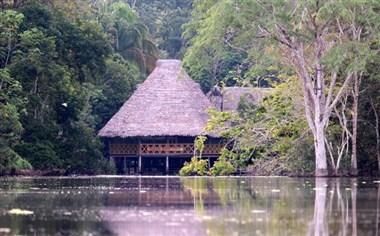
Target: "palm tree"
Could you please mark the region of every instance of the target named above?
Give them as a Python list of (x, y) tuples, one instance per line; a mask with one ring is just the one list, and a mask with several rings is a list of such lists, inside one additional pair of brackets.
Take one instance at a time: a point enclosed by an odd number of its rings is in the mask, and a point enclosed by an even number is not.
[(149, 38), (149, 33), (147, 27), (139, 21), (137, 16), (133, 10), (127, 3), (118, 2), (110, 4), (105, 3), (100, 10), (100, 15), (98, 19), (107, 33), (111, 40), (114, 50), (121, 55), (127, 60), (137, 65), (142, 73), (149, 73), (154, 69), (155, 63), (158, 57), (158, 49)]

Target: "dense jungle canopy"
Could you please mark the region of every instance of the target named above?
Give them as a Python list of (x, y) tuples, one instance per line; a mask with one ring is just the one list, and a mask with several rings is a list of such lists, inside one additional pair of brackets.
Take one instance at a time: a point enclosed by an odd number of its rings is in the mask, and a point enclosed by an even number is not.
[(238, 113), (210, 111), (211, 119), (207, 128), (234, 142), (232, 148), (224, 150), (212, 173), (227, 174), (223, 170), (245, 170), (253, 174), (307, 175), (326, 170), (333, 174), (376, 174), (380, 168), (380, 2), (375, 0), (286, 1), (282, 0), (258, 1), (254, 0), (111, 0), (107, 1), (87, 0), (80, 1), (44, 0), (2, 0), (0, 8), (0, 174), (7, 174), (22, 169), (47, 170), (61, 174), (86, 174), (111, 173), (112, 169), (103, 154), (103, 144), (96, 135), (98, 131), (120, 107), (153, 68), (157, 58), (181, 58), (187, 71), (206, 93), (214, 88), (232, 86), (271, 88), (272, 92), (259, 104), (251, 104), (243, 99), (240, 103)]

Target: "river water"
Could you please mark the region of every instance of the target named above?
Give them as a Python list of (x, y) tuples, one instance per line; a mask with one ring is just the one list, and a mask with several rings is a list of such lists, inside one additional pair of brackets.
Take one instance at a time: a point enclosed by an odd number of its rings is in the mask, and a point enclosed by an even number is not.
[(327, 179), (272, 177), (189, 178), (167, 177), (122, 177), (98, 176), (100, 177), (50, 178), (2, 178), (0, 184), (0, 235), (150, 235), (154, 236), (185, 235), (282, 235), (380, 235), (379, 223), (380, 217), (380, 182), (375, 179)]

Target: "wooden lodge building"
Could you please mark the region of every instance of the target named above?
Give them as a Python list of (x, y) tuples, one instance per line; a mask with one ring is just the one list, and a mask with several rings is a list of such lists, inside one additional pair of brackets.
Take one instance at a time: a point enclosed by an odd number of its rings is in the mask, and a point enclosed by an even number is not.
[(204, 131), (208, 118), (207, 110), (214, 106), (201, 90), (199, 85), (190, 78), (181, 66), (181, 62), (177, 60), (158, 60), (155, 68), (145, 81), (139, 86), (133, 94), (123, 105), (120, 109), (99, 132), (99, 136), (105, 140), (108, 156), (115, 164), (118, 174), (160, 174), (177, 173), (185, 161), (189, 161), (193, 155), (195, 136), (204, 135), (208, 136), (203, 154), (204, 158), (208, 158), (212, 162), (216, 160), (219, 152), (223, 145), (220, 138), (206, 134)]
[(115, 164), (118, 174), (176, 174), (186, 161), (190, 161), (194, 151), (194, 139), (200, 135), (207, 135), (207, 139), (202, 157), (209, 160), (210, 166), (216, 160), (221, 149), (224, 145), (222, 139), (215, 135), (208, 134), (204, 131), (208, 118), (207, 109), (214, 108), (224, 111), (236, 110), (241, 97), (245, 97), (251, 102), (256, 102), (264, 96), (262, 90), (253, 91), (252, 88), (232, 87), (226, 88), (222, 91), (216, 87), (206, 95), (201, 90), (199, 84), (192, 80), (182, 67), (180, 60), (158, 60), (155, 68), (145, 81), (139, 86), (133, 94), (123, 105), (120, 109), (99, 132), (99, 136), (105, 141), (108, 158)]

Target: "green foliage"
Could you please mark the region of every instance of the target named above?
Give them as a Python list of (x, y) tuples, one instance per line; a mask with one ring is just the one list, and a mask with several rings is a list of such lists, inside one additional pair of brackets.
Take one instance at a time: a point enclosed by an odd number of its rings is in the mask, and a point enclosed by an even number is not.
[[(230, 141), (231, 145), (227, 148), (222, 150), (219, 160), (222, 163), (228, 162), (238, 170), (244, 169), (249, 165), (254, 169), (261, 169), (263, 174), (305, 173), (311, 169), (307, 166), (313, 166), (313, 160), (305, 153), (299, 157), (299, 149), (305, 150), (305, 140), (309, 140), (310, 135), (307, 131), (307, 124), (303, 117), (302, 99), (299, 87), (295, 79), (291, 77), (287, 82), (279, 85), (270, 91), (260, 104), (250, 104), (243, 100), (239, 103), (238, 113), (234, 112), (219, 112), (212, 109), (209, 113), (211, 117), (208, 123), (207, 130), (215, 132)], [(312, 151), (313, 144), (309, 142), (306, 150)], [(268, 169), (264, 167), (268, 165)]]
[(54, 148), (50, 142), (43, 142), (41, 141), (37, 143), (24, 143), (18, 146), (16, 150), (20, 155), (26, 157), (27, 160), (34, 168), (42, 170), (47, 170), (58, 169), (62, 166), (62, 162), (54, 150)]
[(24, 159), (19, 156), (16, 152), (9, 148), (0, 148), (0, 175), (9, 174), (13, 174), (11, 173), (17, 170), (33, 169), (30, 163)]
[(103, 80), (104, 82), (100, 96), (94, 97), (94, 102), (93, 113), (98, 115), (100, 119), (97, 123), (97, 128), (101, 128), (112, 116), (132, 94), (135, 88), (137, 83), (141, 82), (141, 76), (137, 67), (129, 63), (120, 56), (115, 54), (113, 57), (106, 59), (106, 70), (103, 76)]
[(23, 127), (20, 121), (20, 113), (24, 104), (24, 100), (19, 96), (22, 89), (20, 83), (11, 77), (7, 69), (0, 69), (0, 174), (6, 174), (12, 171), (20, 169), (30, 169), (31, 165), (16, 153), (13, 150), (15, 145), (17, 145), (20, 140), (21, 133), (23, 132)]
[(180, 58), (183, 52), (184, 40), (181, 36), (183, 31), (182, 26), (190, 20), (191, 11), (193, 0), (141, 0), (137, 1), (131, 0), (127, 0), (128, 2), (138, 14), (141, 19), (148, 28), (154, 42), (158, 47), (160, 51), (160, 58)]
[(99, 3), (100, 10), (98, 19), (104, 30), (107, 34), (112, 44), (114, 51), (120, 54), (127, 60), (138, 66), (141, 72), (148, 73), (152, 71), (155, 65), (155, 62), (158, 56), (158, 51), (156, 47), (149, 37), (149, 33), (147, 27), (143, 24), (140, 21), (133, 9), (127, 4), (120, 1), (116, 1), (113, 3), (107, 3), (109, 2)]
[[(0, 138), (1, 172), (30, 167), (26, 159), (37, 169), (63, 168), (69, 173), (103, 173), (110, 170), (102, 155), (102, 144), (95, 134), (132, 93), (145, 74), (151, 70), (159, 53), (154, 43), (158, 46), (162, 57), (180, 57), (184, 53), (183, 61), (191, 76), (207, 91), (213, 86), (250, 85), (262, 87), (274, 87), (273, 92), (259, 104), (251, 104), (241, 100), (238, 113), (210, 111), (211, 118), (206, 130), (218, 133), (230, 142), (213, 168), (215, 174), (234, 168), (238, 171), (248, 165), (264, 169), (269, 173), (309, 173), (314, 167), (311, 154), (314, 145), (303, 112), (304, 103), (294, 68), (288, 63), (286, 49), (271, 32), (281, 26), (302, 45), (314, 45), (316, 33), (304, 22), (310, 11), (317, 25), (329, 25), (326, 41), (334, 43), (320, 60), (326, 71), (337, 71), (339, 78), (354, 71), (363, 74), (360, 99), (359, 132), (359, 164), (365, 169), (376, 169), (375, 156), (378, 152), (376, 137), (376, 121), (375, 112), (380, 108), (379, 85), (379, 2), (370, 0), (324, 1), (317, 4), (312, 0), (292, 2), (281, 0), (266, 1), (246, 0), (190, 0), (64, 1), (19, 1), (13, 10), (0, 11)], [(188, 163), (184, 171), (191, 174), (206, 173), (204, 162), (201, 158), (206, 138), (202, 136), (195, 140), (195, 159)], [(327, 131), (329, 135), (328, 141), (336, 142), (341, 131), (334, 116)], [(353, 40), (353, 22), (363, 34), (360, 40)], [(314, 50), (304, 50), (306, 56), (314, 54)], [(338, 78), (337, 86), (343, 82)]]
[(206, 160), (202, 160), (202, 153), (204, 149), (207, 138), (206, 136), (197, 136), (194, 141), (194, 155), (191, 160), (190, 162), (185, 162), (183, 167), (180, 169), (179, 174), (182, 176), (198, 175), (201, 176), (206, 175), (208, 172), (208, 161)]
[(232, 112), (226, 111), (221, 112), (215, 109), (212, 108), (208, 110), (208, 114), (210, 115), (211, 119), (208, 120), (205, 130), (209, 132), (215, 132), (225, 138), (233, 138), (236, 134), (236, 132), (240, 132), (236, 129), (231, 130), (228, 124), (230, 123), (234, 123), (238, 122), (240, 118), (237, 114)]
[(23, 15), (15, 11), (11, 10), (1, 11), (0, 14), (0, 67), (3, 68), (9, 63), (11, 55), (13, 51), (14, 45), (17, 39), (17, 33), (21, 23), (24, 17)]
[(194, 154), (195, 157), (196, 155), (200, 158), (202, 157), (203, 149), (204, 151), (205, 144), (204, 144), (207, 139), (207, 137), (205, 136), (197, 136), (194, 141), (194, 152), (195, 156)]
[(219, 159), (219, 160), (216, 161), (213, 166), (210, 170), (211, 175), (216, 176), (225, 176), (230, 175), (236, 172), (236, 168), (228, 161)]
[[(93, 7), (94, 12), (88, 11), (90, 4), (86, 7), (76, 3), (63, 5), (58, 1), (52, 1), (44, 5), (37, 3), (40, 1), (32, 1), (15, 10), (5, 10), (0, 13), (0, 148), (2, 154), (3, 168), (23, 167), (21, 157), (30, 162), (34, 168), (42, 170), (64, 169), (67, 174), (76, 173), (96, 174), (112, 172), (103, 155), (103, 146), (96, 134), (97, 130), (113, 115), (130, 95), (143, 76), (136, 64), (137, 62), (125, 57), (122, 51), (138, 46), (144, 53), (153, 51), (145, 40), (149, 37), (145, 26), (140, 23), (136, 14), (124, 3), (106, 4), (112, 10), (108, 11)], [(115, 44), (106, 25), (118, 27), (126, 33), (119, 36), (123, 41), (118, 44), (124, 49), (115, 50)], [(74, 11), (72, 6), (78, 6), (84, 15), (71, 18), (68, 13), (60, 10)]]
[(197, 157), (193, 157), (190, 162), (185, 162), (184, 166), (181, 168), (179, 174), (182, 176), (195, 176), (193, 175), (203, 176), (208, 174), (208, 162), (209, 161), (200, 159)]
[[(251, 43), (253, 32), (254, 31), (246, 28), (251, 24), (245, 21), (249, 15), (248, 11), (255, 11), (252, 7), (254, 1), (234, 1), (224, 0), (220, 1), (210, 0), (204, 1), (195, 1), (191, 21), (184, 26), (185, 30), (183, 35), (187, 42), (188, 46), (183, 59), (184, 63), (193, 79), (197, 80), (201, 85), (203, 90), (207, 91), (216, 84), (223, 84), (227, 86), (250, 84), (268, 87), (270, 81), (276, 77), (276, 70), (275, 66), (269, 67), (261, 67), (261, 73), (252, 73), (252, 67), (256, 66), (258, 60), (251, 53), (251, 47), (257, 46)], [(260, 56), (268, 56), (262, 53)]]
[[(226, 0), (206, 0), (194, 2), (191, 22), (185, 25), (184, 36), (189, 44), (184, 57), (184, 62), (193, 78), (201, 83), (202, 88), (206, 91), (216, 84), (236, 85), (247, 84), (258, 86), (276, 86), (277, 82), (288, 83), (288, 77), (297, 77), (301, 71), (294, 65), (295, 57), (291, 51), (295, 48), (301, 48), (311, 83), (315, 83), (315, 63), (322, 63), (324, 80), (322, 95), (326, 97), (332, 72), (337, 72), (337, 83), (332, 85), (338, 88), (342, 86), (343, 80), (353, 72), (358, 73), (364, 77), (373, 77), (373, 72), (367, 70), (375, 64), (378, 49), (373, 47), (378, 40), (380, 26), (379, 13), (379, 1), (342, 1), (293, 1), (275, 0), (271, 1), (241, 0), (234, 1)], [(307, 131), (307, 122), (303, 118), (302, 106), (312, 106), (303, 102), (302, 96), (307, 97), (306, 93), (295, 100), (276, 95), (272, 96), (257, 108), (251, 107), (241, 112), (237, 125), (231, 128), (226, 128), (221, 120), (225, 114), (214, 115), (216, 123), (222, 124), (221, 133), (226, 137), (235, 140), (234, 150), (251, 149), (256, 157), (261, 156), (272, 161), (276, 156), (279, 164), (284, 162), (279, 157), (289, 157), (295, 145), (306, 142), (310, 135)], [(374, 115), (367, 116), (371, 121), (359, 121), (359, 128), (368, 126), (368, 122), (374, 124)], [(361, 108), (366, 114), (371, 103), (366, 98)], [(315, 55), (317, 45), (323, 41), (321, 55)], [(337, 142), (337, 132), (330, 132), (329, 140)], [(375, 79), (361, 87), (366, 91), (369, 89), (368, 84), (379, 83)], [(330, 123), (333, 127), (338, 121), (333, 119)], [(332, 89), (334, 97), (338, 89)], [(371, 92), (370, 97), (378, 97)], [(297, 89), (303, 90), (298, 84)], [(347, 108), (347, 114), (352, 113)]]

